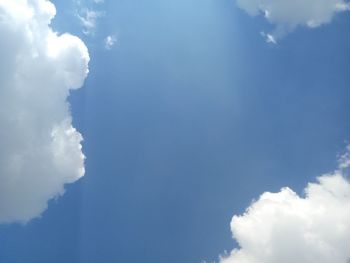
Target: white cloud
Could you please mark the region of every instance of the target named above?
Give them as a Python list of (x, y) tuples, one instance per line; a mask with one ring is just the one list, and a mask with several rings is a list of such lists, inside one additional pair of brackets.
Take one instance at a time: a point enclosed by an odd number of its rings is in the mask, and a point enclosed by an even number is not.
[(102, 12), (97, 11), (93, 10), (90, 10), (86, 8), (82, 8), (77, 15), (84, 29), (83, 28), (83, 33), (87, 35), (93, 35), (95, 31), (97, 26), (97, 22), (98, 18), (102, 17), (105, 14)]
[(64, 184), (74, 182), (84, 175), (84, 156), (81, 150), (81, 144), (82, 136), (72, 126), (69, 105), (66, 100), (70, 89), (75, 89), (81, 87), (87, 75), (89, 57), (87, 48), (80, 39), (69, 34), (57, 35), (49, 26), (51, 20), (55, 15), (56, 10), (52, 3), (44, 0), (15, 0), (11, 1), (0, 1), (0, 146), (0, 223), (25, 222), (40, 215), (47, 207), (47, 201), (64, 194)]
[(330, 23), (332, 19), (337, 13), (349, 10), (350, 8), (350, 4), (343, 0), (265, 0), (236, 0), (238, 6), (252, 16), (256, 16), (262, 14), (270, 23), (275, 25), (276, 27), (274, 32), (270, 34), (266, 34), (266, 36), (273, 36), (274, 38), (278, 38), (300, 26), (305, 26), (312, 28), (325, 24)]
[(102, 4), (104, 3), (104, 0), (74, 0), (75, 8), (75, 14), (76, 16), (79, 20), (83, 28), (83, 33), (86, 35), (94, 35), (97, 27), (99, 18), (103, 17), (105, 14), (105, 12), (100, 10), (98, 11), (96, 10), (95, 5)]
[(345, 177), (346, 170), (348, 170), (350, 165), (349, 152), (341, 157), (338, 169), (332, 173), (319, 177), (317, 183), (310, 183), (305, 190), (305, 197), (301, 197), (288, 188), (283, 188), (279, 193), (271, 193), (267, 192), (261, 195), (258, 201), (253, 202), (242, 216), (234, 216), (231, 223), (231, 229), (234, 237), (242, 248), (231, 251), (231, 254), (221, 259), (220, 263), (316, 263), (347, 263), (350, 259), (350, 183)]
[(105, 47), (108, 51), (109, 50), (113, 47), (117, 40), (117, 39), (114, 35), (110, 35), (106, 37), (104, 41), (105, 45)]
[(277, 44), (277, 42), (274, 36), (268, 33), (262, 32), (261, 31), (261, 35), (265, 38), (267, 43), (276, 44)]

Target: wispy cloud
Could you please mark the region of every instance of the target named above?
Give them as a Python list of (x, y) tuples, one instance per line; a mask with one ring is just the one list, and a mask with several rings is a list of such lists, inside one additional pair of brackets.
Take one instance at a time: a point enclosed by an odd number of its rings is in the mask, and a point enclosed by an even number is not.
[(277, 42), (274, 36), (268, 33), (266, 33), (262, 31), (261, 33), (261, 37), (262, 35), (265, 39), (267, 43), (276, 44), (277, 44)]
[(112, 48), (115, 44), (117, 41), (117, 39), (115, 35), (110, 35), (106, 37), (104, 41), (105, 47), (105, 49), (109, 50), (112, 49)]
[[(101, 17), (105, 16), (105, 12), (100, 10), (97, 10), (94, 6), (91, 2), (91, 0), (89, 5), (84, 1), (79, 0), (75, 0), (76, 10), (76, 16), (79, 20), (83, 28), (83, 33), (87, 35), (94, 35), (97, 29), (98, 25), (98, 21)], [(94, 1), (92, 3), (99, 4), (105, 3), (104, 2), (104, 0), (93, 0)]]
[(97, 25), (97, 20), (104, 15), (104, 13), (99, 11), (91, 10), (84, 8), (77, 13), (77, 16), (81, 22), (83, 27), (83, 33), (87, 35), (93, 35), (95, 32)]
[(350, 5), (347, 1), (341, 0), (283, 0), (285, 1), (277, 0), (236, 0), (238, 6), (252, 16), (263, 15), (267, 21), (275, 26), (274, 32), (264, 34), (264, 36), (268, 42), (273, 42), (272, 39), (276, 40), (282, 37), (286, 34), (292, 31), (299, 26), (305, 26), (310, 28), (314, 28), (331, 22), (334, 16), (338, 13), (350, 10)]

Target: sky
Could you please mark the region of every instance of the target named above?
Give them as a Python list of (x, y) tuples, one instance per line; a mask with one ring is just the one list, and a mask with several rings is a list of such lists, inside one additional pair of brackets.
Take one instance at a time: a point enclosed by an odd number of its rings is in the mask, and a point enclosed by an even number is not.
[(265, 263), (296, 262), (347, 263), (350, 259), (350, 185), (347, 179), (350, 164), (349, 147), (350, 132), (349, 47), (350, 6), (346, 1), (338, 0), (279, 1), (275, 0), (183, 0), (173, 1), (151, 0), (128, 1), (124, 0), (54, 0), (0, 0), (0, 164), (0, 263), (95, 263), (99, 262), (234, 263)]

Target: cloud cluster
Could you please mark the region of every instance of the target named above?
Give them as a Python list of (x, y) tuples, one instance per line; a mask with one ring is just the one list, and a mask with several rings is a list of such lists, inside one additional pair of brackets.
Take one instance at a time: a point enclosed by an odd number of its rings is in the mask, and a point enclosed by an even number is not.
[(315, 263), (347, 263), (350, 259), (350, 182), (344, 177), (350, 165), (349, 152), (341, 157), (338, 169), (332, 173), (319, 177), (317, 183), (310, 183), (305, 190), (305, 197), (301, 197), (288, 188), (283, 188), (279, 193), (263, 193), (258, 200), (253, 202), (242, 216), (234, 216), (231, 223), (231, 229), (234, 237), (242, 248), (233, 250), (231, 254), (221, 259), (220, 263)]
[(337, 13), (349, 10), (350, 9), (350, 5), (347, 1), (341, 0), (263, 0), (236, 0), (238, 6), (252, 16), (256, 16), (260, 14), (264, 15), (268, 21), (276, 26), (275, 31), (270, 34), (265, 34), (268, 40), (274, 40), (293, 30), (299, 26), (306, 26), (312, 28), (325, 24), (330, 23), (332, 19)]
[(59, 35), (50, 28), (50, 21), (55, 15), (56, 10), (51, 2), (44, 0), (13, 0), (0, 2), (0, 146), (0, 223), (25, 222), (40, 215), (46, 209), (48, 200), (63, 194), (65, 184), (74, 182), (84, 175), (84, 156), (81, 150), (81, 144), (82, 136), (73, 128), (69, 105), (66, 100), (70, 89), (75, 89), (81, 87), (88, 73), (88, 67), (89, 57), (87, 48), (80, 39), (68, 34)]

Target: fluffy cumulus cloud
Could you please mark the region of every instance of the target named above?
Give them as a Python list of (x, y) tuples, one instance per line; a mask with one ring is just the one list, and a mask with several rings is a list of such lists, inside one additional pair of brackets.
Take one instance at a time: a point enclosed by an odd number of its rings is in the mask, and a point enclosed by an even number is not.
[(81, 149), (82, 136), (73, 128), (69, 105), (66, 100), (70, 90), (81, 87), (88, 72), (88, 65), (89, 57), (87, 48), (80, 39), (68, 34), (59, 35), (50, 28), (50, 21), (55, 15), (56, 10), (51, 2), (44, 0), (5, 0), (0, 2), (0, 146), (0, 223), (19, 222), (25, 222), (40, 215), (46, 208), (49, 200), (63, 194), (65, 184), (74, 182), (84, 175), (84, 156)]
[(293, 30), (299, 26), (306, 26), (312, 28), (325, 24), (330, 23), (332, 19), (336, 14), (350, 9), (350, 4), (344, 0), (264, 0), (236, 0), (238, 6), (242, 9), (246, 11), (249, 15), (254, 16), (261, 14), (265, 16), (268, 21), (276, 26), (275, 31), (270, 34), (264, 34), (268, 42), (274, 42), (276, 38), (280, 38), (285, 34)]
[(243, 216), (234, 216), (231, 223), (231, 229), (234, 237), (242, 248), (231, 251), (230, 255), (223, 257), (220, 262), (225, 263), (316, 263), (347, 263), (350, 259), (350, 183), (345, 177), (350, 165), (350, 157), (348, 153), (341, 157), (339, 167), (335, 172), (321, 176), (315, 183), (310, 183), (305, 190), (305, 197), (301, 197), (288, 188), (284, 188), (278, 193), (265, 193), (247, 209)]

